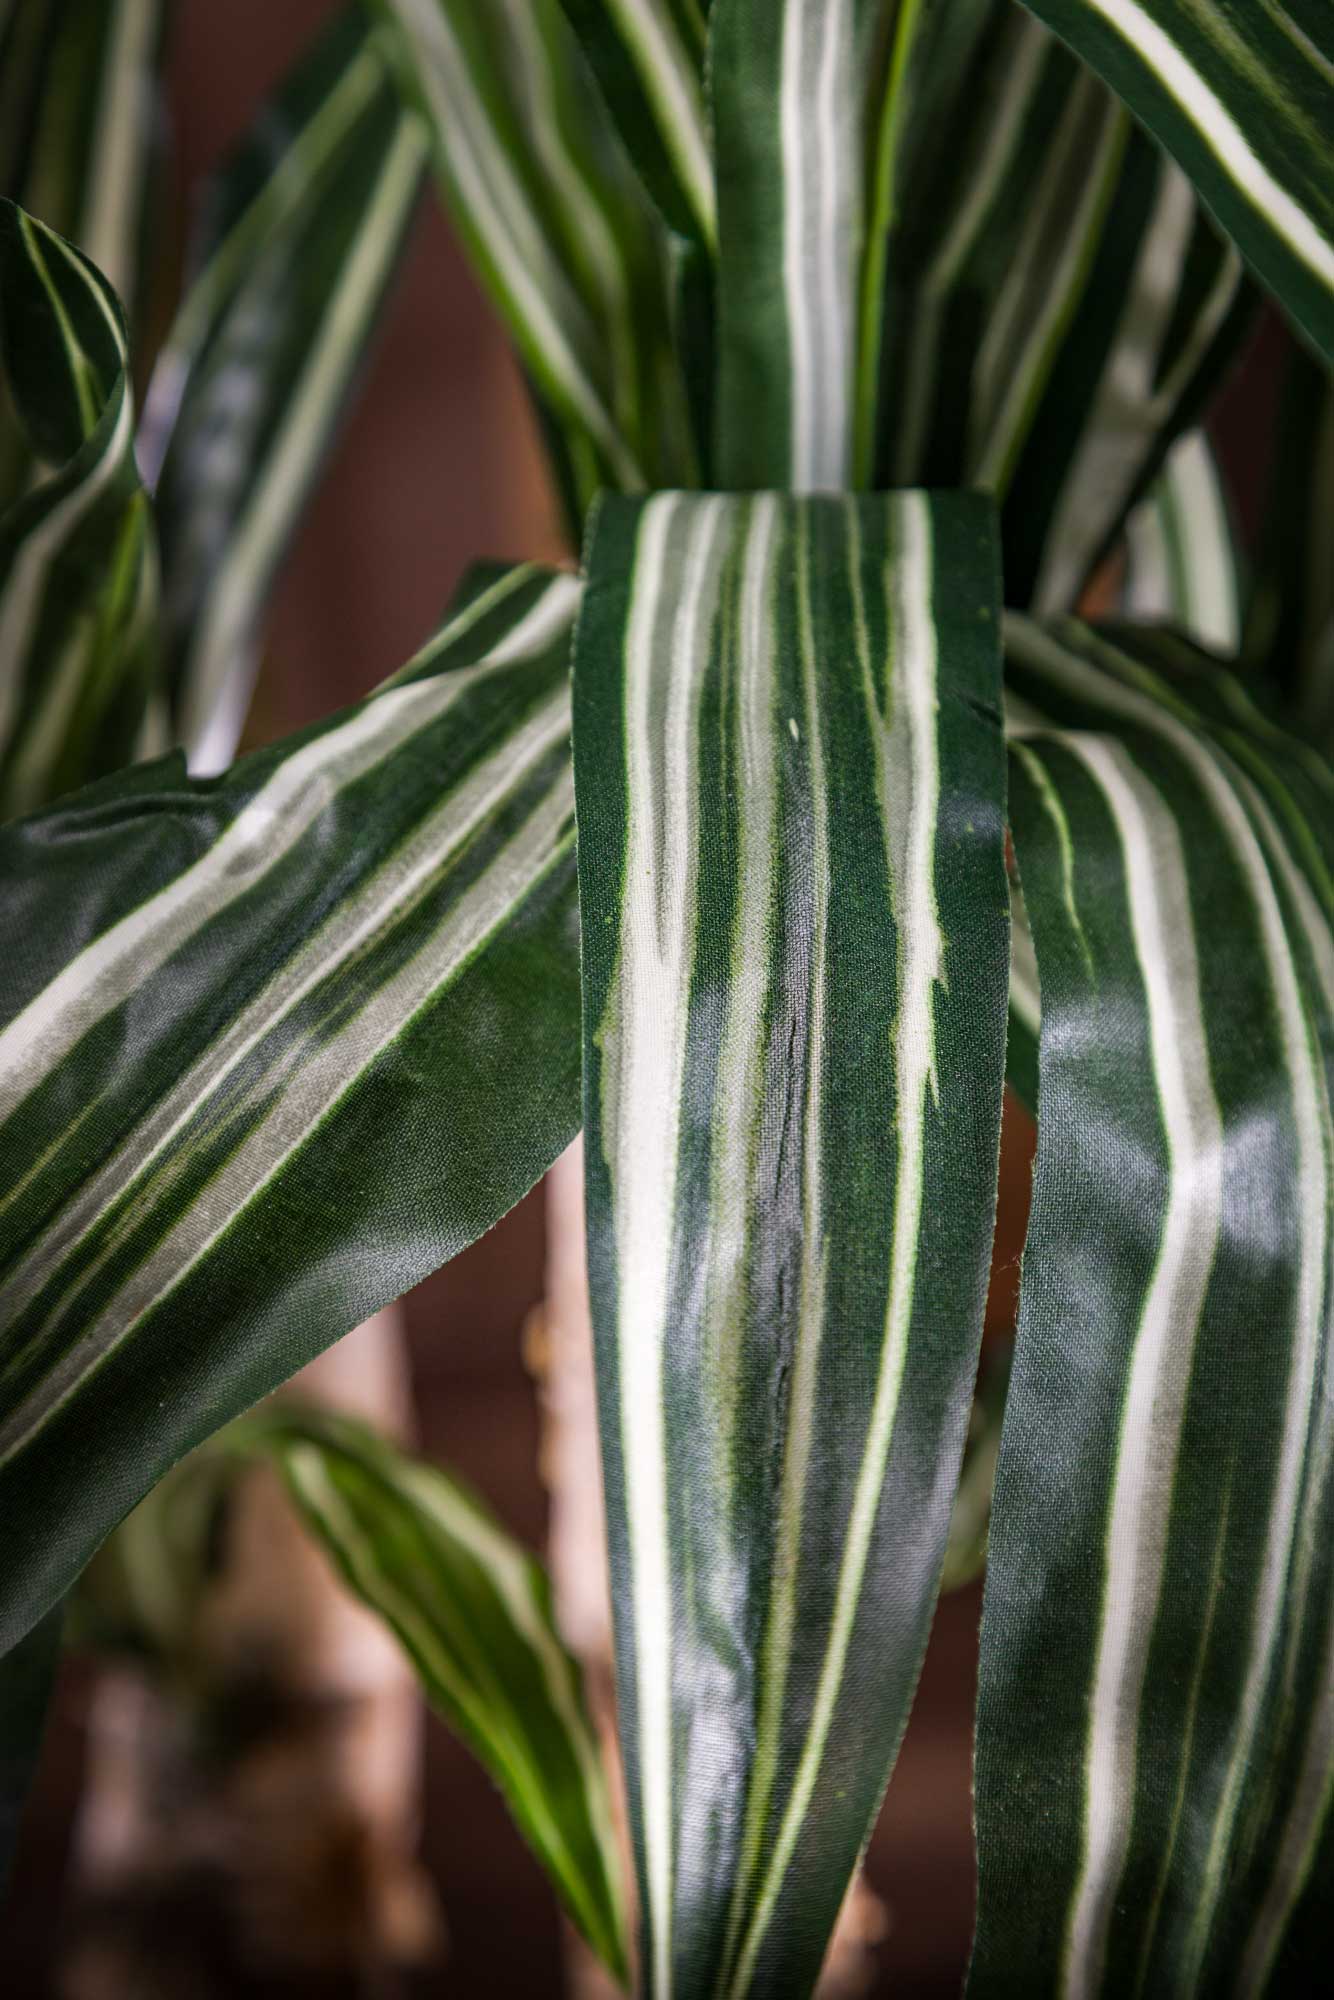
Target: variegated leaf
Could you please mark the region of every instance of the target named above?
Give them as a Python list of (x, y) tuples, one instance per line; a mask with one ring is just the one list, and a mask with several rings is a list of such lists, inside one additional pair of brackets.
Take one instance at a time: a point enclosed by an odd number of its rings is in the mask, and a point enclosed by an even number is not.
[(972, 1995), (1236, 1994), (1315, 1992), (1324, 1978), (1334, 1863), (1329, 1807), (1334, 1787), (1334, 1211), (1334, 772), (1260, 716), (1240, 686), (1182, 641), (1012, 619), (1007, 626), (1012, 832), (1043, 983), (1039, 1144), (1015, 1358), (994, 1499), (983, 1627), (976, 1775), (981, 1894)]
[(700, 0), (563, 0), (564, 8), (579, 35), (625, 147), (671, 226), (710, 249), (716, 241), (716, 202), (704, 91), (707, 14)]
[(1334, 14), (1322, 0), (1073, 0), (1026, 0), (1026, 4), (1104, 78), (1180, 164), (1259, 277), (1327, 358), (1334, 363), (1334, 177), (1328, 136), (1334, 116)]
[[(128, 306), (132, 327), (137, 321), (146, 286), (143, 251), (155, 202), (150, 166), (161, 124), (156, 103), (156, 71), (162, 43), (163, 0), (25, 0), (0, 11), (0, 194), (15, 201), (84, 251)], [(0, 509), (10, 504), (28, 482), (33, 470), (18, 433), (0, 420)], [(0, 384), (0, 419), (6, 401)]]
[(976, 496), (663, 496), (603, 501), (592, 534), (575, 661), (590, 1265), (617, 1626), (619, 1701), (643, 1908), (641, 1975), (651, 1995), (806, 1993), (877, 1805), (905, 1722), (935, 1599), (976, 1367), (993, 1213), (1006, 995), (1006, 907), (994, 537), (988, 504)]
[(93, 266), (64, 239), (11, 202), (0, 200), (0, 351), (13, 400), (38, 462), (56, 468), (0, 518), (0, 817), (31, 810), (59, 794), (132, 758), (158, 671), (158, 565), (152, 519), (135, 463), (125, 328), (114, 293)]
[(395, 45), (401, 80), (428, 118), (442, 191), (483, 281), (507, 325), (559, 441), (563, 475), (580, 516), (600, 485), (625, 488), (693, 483), (699, 467), (680, 362), (672, 338), (674, 319), (670, 237), (623, 152), (558, 0), (493, 0), (482, 10), (471, 0), (378, 0)]
[(6, 954), (0, 979), (0, 1647), (14, 1643), (71, 1581), (103, 1536), (183, 1452), (491, 1225), (543, 1171), (578, 1126), (578, 981), (567, 655), (578, 582), (527, 567), (481, 581), (402, 675), (359, 705), (241, 762), (221, 781), (187, 781), (177, 757), (134, 769), (0, 834), (8, 923), (24, 949)]
[(981, 485), (1002, 499), (1006, 602), (1069, 610), (1175, 434), (1190, 421), (1250, 322), (1239, 260), (1204, 217), (1187, 181), (1134, 126), (1114, 97), (1045, 31), (1006, 0), (991, 17), (913, 162), (912, 200), (904, 204), (889, 252), (880, 477), (890, 482)]
[(191, 282), (154, 368), (142, 424), (141, 457), (153, 486), (161, 539), (172, 730), (197, 772), (217, 773), (235, 753), (257, 665), (258, 624), (273, 577), (328, 448), (379, 313), (420, 185), (427, 150), (424, 126), (403, 103), (377, 34), (362, 7), (350, 7), (261, 108), (249, 133), (205, 189)]
[(1243, 590), (1240, 555), (1222, 476), (1206, 433), (1197, 430), (1184, 434), (1172, 448), (1152, 489), (1127, 520), (1124, 608), (1135, 620), (1167, 623), (1219, 654), (1231, 658), (1241, 648)]
[(572, 1919), (620, 1984), (627, 1980), (626, 1925), (620, 1867), (600, 1746), (585, 1704), (578, 1670), (555, 1630), (546, 1574), (480, 1501), (440, 1467), (405, 1455), (354, 1422), (280, 1400), (234, 1429), (232, 1441), (277, 1463), (301, 1516), (326, 1547), (348, 1587), (388, 1624), (407, 1651), (430, 1699), (494, 1779)]

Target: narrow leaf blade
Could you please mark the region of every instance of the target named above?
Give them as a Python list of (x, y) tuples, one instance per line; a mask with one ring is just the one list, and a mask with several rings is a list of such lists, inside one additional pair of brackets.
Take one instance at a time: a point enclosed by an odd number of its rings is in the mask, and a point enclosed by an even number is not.
[(0, 1564), (0, 1643), (13, 1643), (67, 1585), (108, 1531), (183, 1452), (490, 1226), (538, 1177), (578, 1126), (577, 952), (566, 650), (579, 587), (574, 579), (521, 568), (477, 588), (400, 678), (355, 708), (240, 763), (224, 780), (188, 782), (175, 758), (130, 771), (0, 835), (10, 917), (26, 949), (6, 957), (0, 989), (0, 1506), (7, 1524)]
[(11, 393), (39, 464), (55, 467), (0, 519), (0, 816), (28, 811), (132, 758), (159, 674), (158, 567), (153, 522), (135, 462), (125, 327), (116, 297), (102, 275), (64, 239), (11, 202), (0, 200), (0, 346)]
[(1181, 641), (1014, 620), (1006, 633), (1014, 736), (1011, 826), (1043, 982), (1039, 1146), (1015, 1359), (993, 1503), (978, 1712), (979, 1921), (971, 1993), (1262, 1992), (1282, 1950), (1287, 1991), (1318, 1981), (1327, 1946), (1290, 1932), (1303, 1898), (1329, 1897), (1327, 1812), (1334, 1781), (1334, 1490), (1331, 1095), (1334, 1072), (1334, 772), (1259, 716), (1240, 687)]
[(142, 427), (142, 456), (152, 478), (161, 540), (173, 735), (185, 746), (192, 769), (208, 775), (224, 768), (236, 750), (257, 664), (258, 625), (272, 581), (331, 442), (394, 272), (427, 161), (425, 128), (402, 102), (365, 10), (346, 10), (263, 106), (248, 135), (206, 188), (192, 280), (155, 366)]
[(388, 1623), (413, 1661), (430, 1699), (499, 1785), (515, 1820), (546, 1870), (572, 1919), (619, 1982), (627, 1977), (625, 1926), (610, 1805), (598, 1740), (584, 1702), (578, 1670), (555, 1631), (548, 1583), (541, 1568), (481, 1502), (443, 1469), (399, 1452), (358, 1424), (284, 1401), (239, 1427), (237, 1442), (276, 1461), (303, 1519), (327, 1549), (348, 1587)]
[(1328, 138), (1334, 107), (1334, 20), (1321, 5), (1201, 6), (1197, 0), (1026, 0), (1026, 4), (1100, 74), (1182, 167), (1259, 277), (1330, 362), (1334, 360), (1334, 185)]
[(994, 1200), (1006, 991), (1006, 928), (994, 545), (987, 503), (970, 496), (793, 499), (666, 495), (602, 502), (592, 536), (575, 663), (590, 1265), (617, 1626), (618, 1696), (644, 1913), (641, 1964), (648, 1992), (805, 1993), (882, 1792), (909, 1706), (935, 1598), (976, 1367)]

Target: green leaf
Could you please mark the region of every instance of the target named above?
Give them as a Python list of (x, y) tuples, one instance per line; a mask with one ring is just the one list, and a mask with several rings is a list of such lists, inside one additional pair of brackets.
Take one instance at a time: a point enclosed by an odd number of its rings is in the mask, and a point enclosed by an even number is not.
[(617, 1635), (619, 1708), (640, 1880), (646, 1992), (781, 1995), (808, 1991), (897, 1750), (935, 1601), (977, 1362), (995, 1194), (1007, 965), (995, 542), (989, 505), (977, 496), (741, 497), (668, 495), (603, 501), (593, 525), (575, 659), (575, 748), (583, 951), (589, 1250)]
[(844, 489), (853, 485), (859, 309), (868, 199), (866, 167), (885, 79), (889, 0), (716, 0), (710, 15), (710, 84), (717, 183), (719, 382), (716, 447), (720, 485), (739, 488)]
[(1026, 4), (1099, 73), (1181, 165), (1257, 275), (1328, 359), (1334, 362), (1334, 185), (1329, 138), (1334, 112), (1334, 17), (1321, 0), (1253, 0), (1244, 6), (1211, 0), (1026, 0)]
[(156, 73), (163, 37), (164, 0), (25, 0), (0, 21), (0, 192), (32, 211), (49, 227), (77, 244), (122, 299), (136, 299), (147, 209), (152, 205), (150, 170), (156, 124)]
[(143, 418), (141, 452), (154, 490), (161, 539), (173, 730), (195, 769), (209, 774), (226, 767), (239, 739), (257, 662), (258, 624), (276, 569), (326, 454), (387, 290), (418, 192), (428, 148), (422, 122), (403, 105), (378, 37), (362, 8), (344, 12), (260, 110), (247, 136), (205, 189), (192, 280), (155, 367)]
[(1069, 610), (1174, 436), (1190, 422), (1250, 323), (1250, 298), (1237, 257), (1202, 214), (1185, 177), (1139, 132), (1111, 94), (1036, 23), (1008, 4), (996, 10), (918, 149), (888, 258), (879, 478), (885, 483), (981, 485), (1001, 498), (1007, 602)]
[(1184, 434), (1172, 448), (1151, 491), (1126, 521), (1127, 571), (1123, 600), (1126, 612), (1139, 621), (1165, 621), (1220, 655), (1235, 656), (1241, 643), (1243, 589), (1241, 556), (1233, 530), (1230, 507), (1220, 471), (1206, 433), (1197, 430)]
[(24, 945), (0, 966), (0, 1404), (0, 1647), (14, 1642), (70, 1582), (106, 1533), (179, 1456), (339, 1336), (474, 1239), (521, 1197), (578, 1128), (578, 981), (567, 655), (578, 582), (526, 566), (480, 583), (400, 677), (359, 705), (241, 762), (222, 780), (189, 782), (175, 757), (128, 772), (0, 835), (9, 920)]
[(93, 266), (61, 237), (9, 201), (0, 201), (0, 346), (11, 393), (36, 456), (57, 468), (0, 519), (0, 816), (22, 812), (133, 757), (158, 671), (157, 558), (150, 511), (136, 469), (124, 323), (114, 293)]
[(546, 1574), (480, 1501), (444, 1470), (403, 1454), (349, 1420), (280, 1400), (236, 1430), (235, 1441), (276, 1461), (303, 1519), (326, 1547), (351, 1590), (390, 1625), (415, 1665), (430, 1699), (490, 1773), (576, 1925), (621, 1984), (627, 1979), (626, 1929), (615, 1837), (599, 1744), (583, 1698), (579, 1671), (556, 1634)]
[(402, 84), (427, 115), (440, 184), (451, 213), (563, 443), (567, 474), (582, 510), (601, 485), (630, 489), (693, 483), (699, 468), (680, 365), (675, 352), (671, 238), (618, 142), (558, 0), (500, 0), (480, 10), (473, 0), (378, 0), (393, 39)]
[(1334, 1744), (1334, 1316), (1332, 1305), (1334, 1002), (1334, 772), (1258, 715), (1242, 688), (1182, 641), (1014, 619), (1006, 626), (1012, 733), (1011, 827), (1042, 979), (1041, 1118), (1016, 1351), (994, 1498), (983, 1627), (976, 1772), (980, 1904), (971, 1994), (1148, 1995), (1318, 1991), (1327, 1962)]
[(58, 1662), (63, 1608), (58, 1604), (11, 1650), (0, 1658), (0, 1904), (3, 1898), (20, 1828), (23, 1811), (42, 1742), (43, 1731)]
[(716, 205), (704, 92), (705, 14), (699, 0), (563, 0), (564, 9), (582, 42), (624, 145), (672, 228), (712, 249), (716, 241)]

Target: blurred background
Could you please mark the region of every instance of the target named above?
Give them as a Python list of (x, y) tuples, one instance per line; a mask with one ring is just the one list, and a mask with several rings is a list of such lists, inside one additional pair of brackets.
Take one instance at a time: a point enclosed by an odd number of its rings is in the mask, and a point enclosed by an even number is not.
[[(233, 1658), (266, 1644), (265, 1590), (281, 1599), (278, 1683), (248, 1709), (238, 1692), (207, 1750), (180, 1741), (170, 1702), (76, 1651), (63, 1666), (4, 1915), (0, 1984), (24, 2000), (285, 1993), (557, 1995), (582, 1976), (546, 1885), (487, 1780), (441, 1723), (420, 1717), (415, 1693), (337, 1596), (316, 1552), (286, 1539), (279, 1512), (260, 1495), (227, 1560), (261, 1550), (268, 1573), (212, 1606), (214, 1644)], [(247, 745), (263, 742), (362, 695), (410, 654), (432, 627), (467, 565), (477, 557), (569, 559), (523, 383), (429, 189), (361, 384), (275, 594)], [(513, 1532), (537, 1550), (547, 1546), (549, 1497), (540, 1475), (539, 1376), (550, 1350), (549, 1270), (578, 1257), (578, 1218), (568, 1179), (562, 1206), (539, 1188), (492, 1233), (407, 1298), (398, 1320), (353, 1340), (313, 1385), (397, 1429), (481, 1489)], [(845, 1992), (957, 1993), (968, 1951), (973, 1899), (969, 1738), (981, 1593), (975, 1584), (943, 1598), (911, 1726), (871, 1849)], [(178, 0), (168, 73), (165, 238), (183, 256), (192, 193), (334, 5), (333, 0)], [(1031, 1159), (1031, 1127), (1014, 1105), (1007, 1107), (1001, 1222), (987, 1331), (1000, 1344), (1011, 1327)], [(1264, 426), (1263, 396), (1230, 421), (1239, 434)], [(570, 1444), (595, 1487), (591, 1438), (585, 1429)], [(364, 1694), (379, 1719), (364, 1732), (354, 1713)], [(234, 1775), (244, 1764), (248, 1793), (238, 1807)]]

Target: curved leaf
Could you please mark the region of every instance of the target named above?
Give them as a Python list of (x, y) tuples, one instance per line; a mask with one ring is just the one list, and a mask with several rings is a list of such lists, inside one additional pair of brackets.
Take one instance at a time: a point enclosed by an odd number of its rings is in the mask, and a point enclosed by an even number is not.
[(9, 201), (0, 201), (0, 345), (11, 392), (36, 456), (59, 468), (0, 518), (0, 816), (23, 812), (132, 758), (158, 671), (157, 558), (150, 509), (136, 470), (124, 324), (113, 291), (92, 265), (61, 237)]
[(627, 1979), (626, 1938), (615, 1837), (600, 1747), (584, 1702), (578, 1668), (555, 1632), (548, 1582), (541, 1568), (479, 1500), (441, 1468), (401, 1453), (357, 1423), (281, 1399), (229, 1434), (238, 1445), (276, 1461), (303, 1520), (324, 1544), (349, 1588), (390, 1625), (411, 1658), (432, 1703), (471, 1748), (500, 1788), (517, 1823), (552, 1880), (570, 1916), (620, 1983)]
[(441, 186), (450, 210), (561, 440), (567, 478), (581, 513), (601, 485), (630, 489), (692, 483), (698, 467), (681, 370), (674, 348), (670, 238), (620, 146), (558, 0), (495, 0), (483, 10), (472, 0), (378, 0), (395, 49), (401, 81), (427, 117)]
[(0, 835), (9, 917), (24, 946), (0, 967), (0, 1354), (0, 1646), (12, 1643), (65, 1588), (105, 1534), (180, 1455), (343, 1333), (474, 1239), (521, 1197), (578, 1127), (577, 957), (567, 659), (577, 582), (525, 567), (480, 585), (399, 678), (354, 708), (238, 764), (224, 780), (188, 782), (175, 758), (132, 770)]
[(1240, 687), (1182, 643), (1013, 620), (1007, 626), (1007, 681), (1014, 691), (1011, 825), (1042, 977), (1041, 1121), (1016, 1350), (994, 1499), (983, 1628), (976, 1771), (981, 1900), (971, 1994), (1112, 1995), (1316, 1990), (1324, 1973), (1334, 1850), (1327, 1823), (1334, 1778), (1334, 1208), (1334, 772), (1259, 717)]
[(1334, 17), (1322, 0), (1252, 0), (1252, 5), (1221, 4), (1221, 0), (1024, 0), (1122, 97), (1153, 136), (1174, 156), (1266, 286), (1324, 354), (1334, 362), (1334, 177), (1328, 136), (1334, 113)]
[(936, 1595), (976, 1369), (995, 1193), (1006, 987), (1006, 914), (995, 558), (990, 508), (974, 495), (851, 498), (672, 496), (602, 502), (592, 533), (575, 664), (590, 1269), (617, 1630), (618, 1698), (643, 1907), (642, 1977), (652, 1995), (806, 1993), (879, 1801), (907, 1715)]
[(1133, 125), (1114, 97), (1041, 27), (1007, 2), (992, 15), (914, 159), (909, 187), (889, 250), (880, 475), (886, 483), (979, 484), (1002, 499), (1007, 602), (1069, 610), (1175, 434), (1190, 421), (1250, 322), (1250, 297), (1237, 256), (1205, 219), (1186, 180)]

